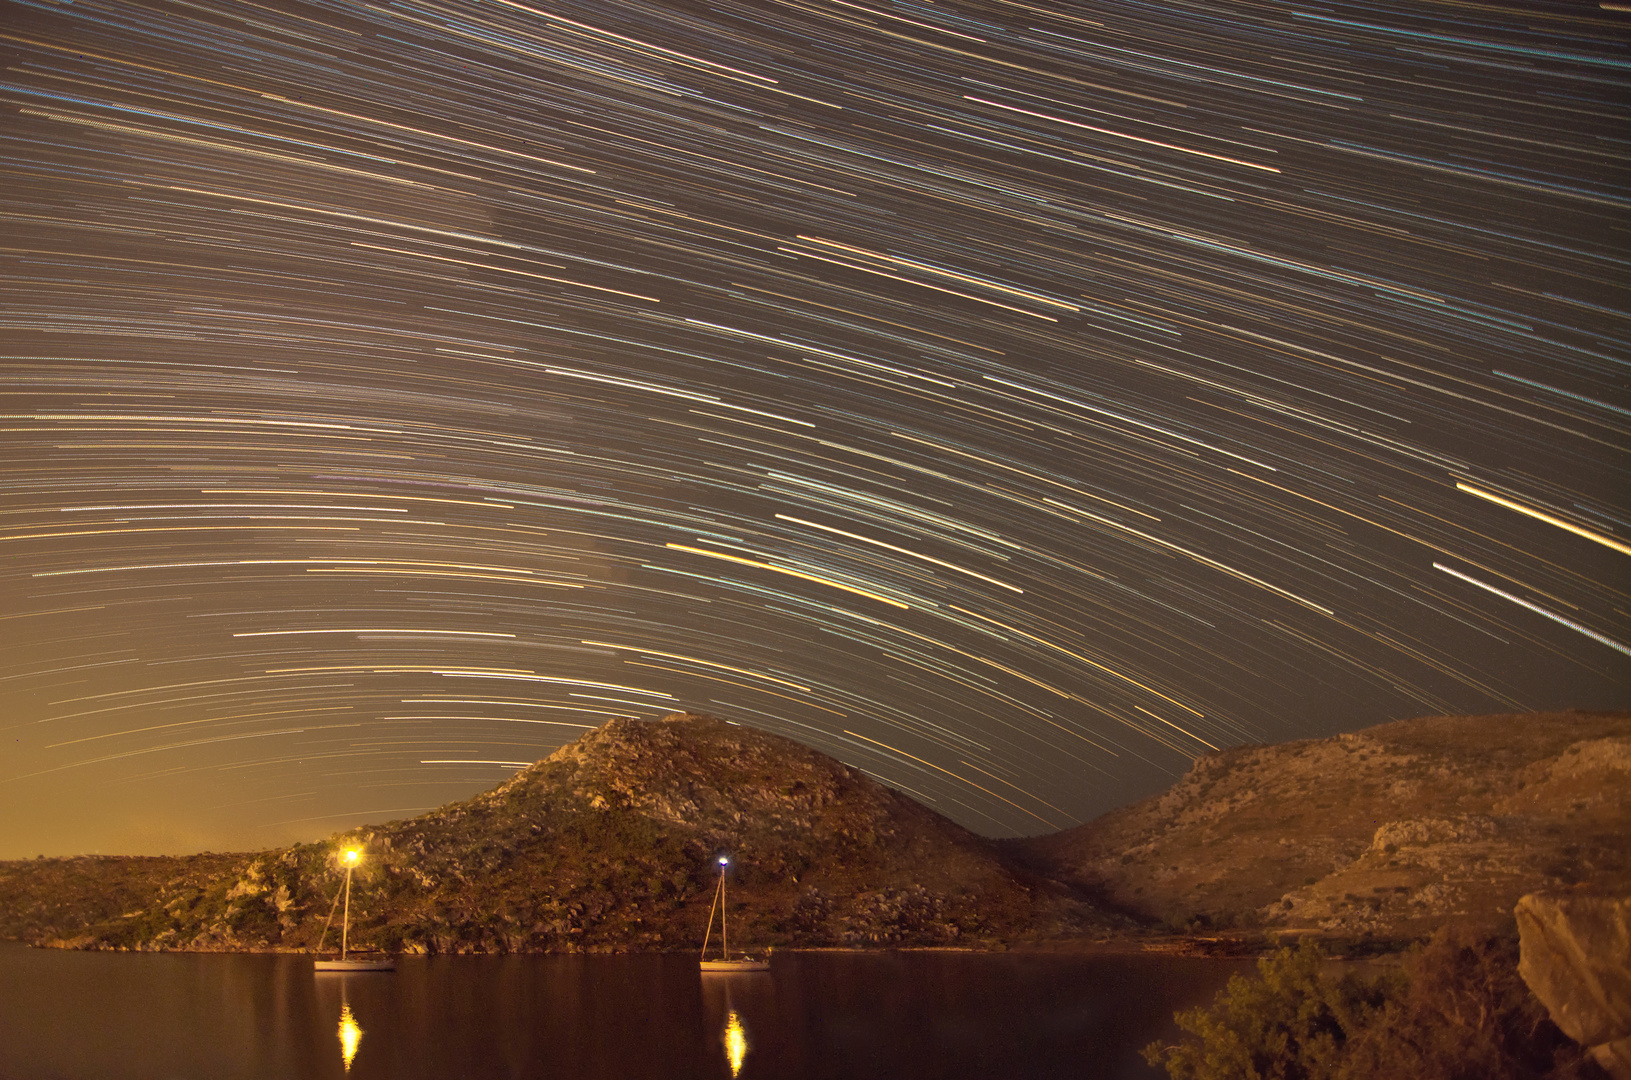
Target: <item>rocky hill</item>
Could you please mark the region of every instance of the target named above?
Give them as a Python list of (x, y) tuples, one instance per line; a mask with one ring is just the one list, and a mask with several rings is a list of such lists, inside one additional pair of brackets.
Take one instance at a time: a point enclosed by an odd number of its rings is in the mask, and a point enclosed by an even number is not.
[(741, 945), (977, 944), (1026, 936), (1106, 934), (1117, 921), (1070, 897), (1066, 889), (1005, 864), (989, 842), (831, 758), (788, 740), (698, 715), (676, 714), (659, 721), (613, 720), (484, 794), (413, 819), (360, 829), (316, 843), (231, 858), (42, 860), (0, 865), (0, 935), (88, 947), (210, 949), (305, 948), (316, 943), (344, 873), (337, 856), (346, 846), (362, 846), (367, 856), (353, 878), (352, 944), (406, 951), (475, 952), (695, 948), (701, 942), (721, 853), (731, 854), (731, 937)]
[(1038, 872), (1068, 883), (1112, 909), (1171, 928), (1257, 928), (1400, 940), (1425, 935), (1446, 921), (1505, 923), (1521, 895), (1537, 890), (1592, 887), (1622, 896), (1631, 893), (1631, 713), (1570, 712), (1523, 715), (1427, 718), (1395, 722), (1328, 739), (1244, 747), (1206, 755), (1170, 791), (1061, 833), (1008, 843), (1009, 852)]
[(1172, 790), (1066, 832), (1015, 841), (987, 841), (829, 757), (787, 740), (704, 716), (677, 714), (656, 722), (613, 720), (488, 792), (417, 818), (353, 830), (320, 842), (258, 853), (167, 858), (79, 858), (0, 863), (0, 937), (96, 948), (293, 949), (315, 945), (344, 875), (338, 853), (352, 845), (367, 852), (352, 885), (352, 941), (399, 951), (476, 952), (695, 948), (703, 932), (721, 852), (731, 854), (732, 941), (745, 945), (979, 945), (1233, 931), (1245, 941), (1282, 931), (1395, 941), (1424, 937), (1446, 922), (1507, 923), (1520, 895), (1543, 890), (1631, 892), (1631, 713), (1569, 713), (1412, 719), (1328, 739), (1238, 748), (1202, 757)]
[(0, 862), (0, 940), (22, 940), (36, 943), (67, 938), (84, 938), (92, 927), (125, 928), (162, 897), (166, 903), (180, 896), (201, 897), (213, 887), (224, 894), (227, 882), (240, 875), (255, 857), (249, 854), (205, 854), (179, 857), (119, 856), (85, 856)]

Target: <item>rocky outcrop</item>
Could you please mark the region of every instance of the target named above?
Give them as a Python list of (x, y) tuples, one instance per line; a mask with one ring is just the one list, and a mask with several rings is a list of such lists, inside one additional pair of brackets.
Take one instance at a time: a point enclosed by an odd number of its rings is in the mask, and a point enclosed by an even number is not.
[(1519, 973), (1563, 1032), (1589, 1048), (1594, 1058), (1617, 1080), (1631, 1080), (1631, 897), (1617, 899), (1591, 896), (1534, 894), (1523, 897), (1514, 910), (1520, 937)]
[(1121, 911), (1176, 928), (1239, 926), (1353, 938), (1400, 939), (1424, 937), (1450, 919), (1493, 926), (1505, 922), (1518, 898), (1529, 892), (1588, 884), (1614, 892), (1631, 889), (1631, 713), (1572, 712), (1508, 716), (1442, 717), (1401, 721), (1327, 739), (1238, 748), (1204, 756), (1170, 791), (1067, 832), (1012, 843), (1017, 857)]

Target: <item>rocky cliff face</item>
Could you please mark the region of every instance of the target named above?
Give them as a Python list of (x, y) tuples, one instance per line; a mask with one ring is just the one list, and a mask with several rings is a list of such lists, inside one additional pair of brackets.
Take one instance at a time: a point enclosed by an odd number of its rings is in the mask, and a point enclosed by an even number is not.
[(1117, 909), (1174, 927), (1242, 926), (1388, 938), (1422, 937), (1449, 919), (1495, 924), (1508, 920), (1518, 898), (1531, 891), (1587, 883), (1625, 894), (1631, 879), (1631, 714), (1569, 712), (1513, 716), (1441, 717), (1396, 722), (1335, 738), (1235, 749), (1199, 758), (1187, 776), (1168, 792), (1067, 832), (1013, 843), (1012, 850), (1039, 871), (1073, 884)]
[(156, 893), (130, 911), (45, 933), (88, 947), (223, 949), (308, 947), (315, 944), (343, 876), (337, 853), (356, 844), (368, 854), (352, 879), (352, 943), (395, 950), (453, 952), (696, 948), (702, 939), (721, 852), (731, 854), (731, 937), (739, 945), (861, 945), (977, 943), (1031, 934), (1103, 932), (1112, 924), (1053, 883), (1011, 869), (987, 841), (822, 754), (790, 741), (704, 716), (677, 714), (656, 722), (613, 720), (489, 792), (411, 820), (353, 831), (324, 842), (245, 856), (201, 887), (185, 873), (155, 875)]

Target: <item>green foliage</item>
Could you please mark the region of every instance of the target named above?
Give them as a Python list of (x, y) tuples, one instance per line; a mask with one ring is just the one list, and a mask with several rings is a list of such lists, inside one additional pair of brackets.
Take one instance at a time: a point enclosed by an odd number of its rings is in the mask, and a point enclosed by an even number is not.
[(1259, 978), (1234, 977), (1210, 1007), (1180, 1012), (1175, 1019), (1189, 1037), (1174, 1046), (1151, 1045), (1143, 1052), (1150, 1065), (1164, 1065), (1173, 1080), (1461, 1080), (1584, 1080), (1597, 1075), (1581, 1049), (1560, 1033), (1517, 974), (1517, 944), (1509, 938), (1473, 937), (1463, 930), (1445, 929), (1398, 967), (1365, 980), (1351, 972), (1338, 977), (1324, 976), (1325, 954), (1306, 939), (1296, 950), (1285, 948), (1259, 962)]
[(1322, 978), (1326, 956), (1318, 946), (1305, 939), (1296, 949), (1284, 948), (1259, 961), (1259, 978), (1234, 977), (1209, 1008), (1198, 1008), (1177, 1014), (1177, 1023), (1192, 1036), (1175, 1046), (1152, 1045), (1145, 1050), (1145, 1059), (1154, 1065), (1164, 1064), (1174, 1080), (1322, 1080), (1335, 1077), (1346, 1045), (1383, 1006), (1395, 988), (1384, 981), (1367, 983), (1350, 976), (1339, 979)]
[(122, 918), (105, 925), (99, 935), (107, 947), (118, 949), (134, 949), (156, 938), (165, 931), (171, 929), (173, 922), (166, 912), (159, 910), (148, 910), (131, 917)]

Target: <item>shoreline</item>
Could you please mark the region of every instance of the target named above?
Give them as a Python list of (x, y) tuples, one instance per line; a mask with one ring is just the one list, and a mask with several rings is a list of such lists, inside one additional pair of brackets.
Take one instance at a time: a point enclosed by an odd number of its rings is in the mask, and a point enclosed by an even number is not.
[[(813, 945), (772, 946), (765, 952), (799, 954), (834, 953), (858, 954), (940, 953), (1023, 956), (1156, 956), (1233, 961), (1262, 958), (1307, 936), (1323, 941), (1332, 949), (1331, 960), (1361, 962), (1402, 954), (1417, 942), (1413, 940), (1357, 941), (1307, 930), (1273, 937), (1243, 938), (1199, 935), (997, 941), (963, 945), (881, 946)], [(36, 942), (0, 938), (0, 944), (55, 951), (195, 955), (312, 956), (308, 948), (150, 948), (109, 946), (87, 939), (57, 939)], [(462, 951), (403, 951), (391, 954), (398, 957), (638, 956), (690, 955), (695, 949), (606, 948), (566, 950)]]

